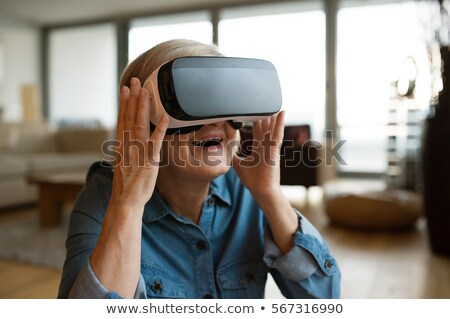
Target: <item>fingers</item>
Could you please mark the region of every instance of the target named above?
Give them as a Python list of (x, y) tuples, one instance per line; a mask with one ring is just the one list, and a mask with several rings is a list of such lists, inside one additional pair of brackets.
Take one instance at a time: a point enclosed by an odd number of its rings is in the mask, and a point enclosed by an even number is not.
[(136, 115), (132, 133), (133, 138), (143, 141), (148, 140), (149, 134), (150, 109), (149, 102), (149, 94), (146, 88), (142, 88), (140, 92), (139, 99), (137, 107)]
[[(162, 117), (151, 136), (149, 127), (150, 119), (150, 94), (146, 88), (142, 88), (139, 79), (133, 77), (130, 82), (130, 89), (125, 86), (121, 88), (120, 105), (117, 127), (117, 138), (121, 143), (122, 150), (130, 148), (132, 146), (143, 146), (142, 150), (146, 149), (144, 157), (150, 160), (159, 158), (159, 154), (164, 136), (165, 136), (169, 120), (166, 116)], [(131, 152), (127, 154), (124, 153), (124, 156), (135, 156), (135, 153)], [(136, 149), (132, 147), (131, 149)], [(138, 154), (137, 156), (142, 156)]]
[(259, 158), (260, 157), (257, 157), (255, 158), (254, 154), (248, 156), (243, 158), (241, 157), (237, 154), (233, 154), (232, 161), (232, 166), (234, 167), (236, 171), (240, 171), (242, 167), (253, 167)]
[(275, 140), (282, 140), (284, 133), (284, 121), (285, 111), (282, 111), (277, 114), (273, 116), (269, 117), (253, 122), (253, 135), (255, 140), (264, 140), (268, 138)]
[(270, 131), (270, 124), (272, 117), (268, 117), (261, 120), (261, 126), (263, 135), (265, 135), (265, 133)]
[(130, 91), (128, 87), (124, 86), (123, 86), (120, 91), (120, 100), (119, 111), (116, 130), (116, 136), (117, 140), (121, 141), (123, 136), (124, 124), (125, 115), (129, 98)]
[(149, 94), (147, 89), (141, 87), (140, 81), (136, 78), (132, 78), (130, 81), (130, 88), (124, 86), (121, 88), (120, 105), (117, 127), (117, 140), (123, 140), (125, 131), (126, 133), (127, 131), (130, 137), (143, 141), (148, 140), (149, 134), (150, 109), (149, 100)]
[(159, 153), (164, 136), (165, 136), (169, 121), (168, 117), (164, 114), (160, 119), (157, 125), (150, 138), (150, 142), (151, 141), (153, 146), (153, 150), (154, 154)]
[(232, 166), (236, 168), (239, 168), (241, 165), (240, 164), (244, 159), (240, 157), (238, 156), (240, 155), (234, 154), (233, 153), (232, 162)]
[(253, 139), (256, 140), (260, 140), (262, 135), (262, 131), (261, 120), (258, 120), (253, 122)]
[(282, 111), (278, 113), (276, 117), (273, 118), (273, 127), (272, 129), (273, 139), (281, 143), (283, 141), (284, 133), (284, 125), (285, 111)]
[(139, 79), (133, 77), (130, 82), (131, 83), (130, 88), (130, 95), (128, 100), (127, 107), (124, 117), (124, 131), (131, 132), (133, 131), (135, 123), (139, 100), (141, 89), (141, 85)]
[(131, 132), (134, 125), (136, 114), (137, 107), (140, 91), (140, 81), (136, 78), (132, 78), (130, 88), (123, 86), (120, 91), (120, 105), (117, 124), (116, 133), (116, 137), (119, 141), (123, 140), (123, 133), (126, 131)]

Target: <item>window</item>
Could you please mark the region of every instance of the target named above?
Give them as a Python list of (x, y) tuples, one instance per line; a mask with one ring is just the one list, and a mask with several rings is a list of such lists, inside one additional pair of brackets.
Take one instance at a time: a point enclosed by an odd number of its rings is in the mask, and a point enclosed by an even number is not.
[(116, 121), (117, 113), (117, 48), (115, 27), (111, 24), (51, 30), (49, 37), (49, 112), (50, 118), (53, 122), (70, 121), (100, 121), (105, 127), (113, 127)]
[(259, 58), (271, 61), (276, 67), (279, 74), (283, 97), (283, 107), (286, 111), (286, 124), (310, 124), (312, 128), (312, 137), (317, 138), (322, 138), (324, 129), (325, 81), (325, 15), (320, 6), (320, 2), (302, 2), (296, 3), (276, 4), (224, 10), (221, 13), (221, 19), (219, 25), (219, 46), (221, 51), (228, 56)]
[[(330, 108), (335, 110), (341, 139), (348, 141), (338, 151), (347, 164), (339, 167), (340, 172), (385, 173), (388, 165), (388, 124), (393, 81), (397, 80), (402, 63), (408, 57), (413, 57), (418, 69), (415, 98), (421, 109), (427, 108), (430, 94), (430, 76), (423, 24), (424, 13), (417, 1), (389, 0), (340, 0), (337, 19), (336, 91), (337, 105)], [(325, 120), (326, 70), (326, 15), (323, 7), (326, 1), (305, 0), (276, 2), (255, 5), (217, 8), (219, 14), (218, 25), (213, 28), (212, 13), (208, 10), (132, 19), (130, 25), (128, 44), (128, 61), (132, 60), (142, 53), (160, 42), (176, 38), (186, 38), (212, 44), (214, 28), (217, 32), (218, 46), (226, 56), (261, 58), (273, 62), (279, 73), (283, 94), (283, 109), (287, 111), (286, 125), (310, 124), (313, 139), (322, 140), (324, 136)], [(113, 24), (103, 24), (94, 26), (50, 30), (49, 103), (51, 120), (99, 117), (104, 124), (114, 125), (117, 111), (116, 34)], [(102, 83), (100, 93), (91, 90), (98, 81)]]
[(129, 33), (129, 61), (133, 60), (140, 54), (157, 44), (168, 40), (181, 38), (195, 40), (208, 44), (212, 44), (212, 25), (209, 13), (203, 11), (184, 14), (170, 15), (139, 19), (136, 19), (132, 21)]
[(4, 65), (5, 61), (5, 56), (3, 43), (0, 40), (0, 83), (2, 83), (4, 78), (5, 70), (4, 71), (5, 67)]
[(342, 1), (342, 7), (338, 12), (337, 85), (337, 117), (342, 139), (347, 140), (345, 146), (341, 149), (343, 157), (348, 165), (339, 167), (342, 171), (353, 172), (366, 172), (381, 173), (386, 171), (388, 161), (387, 157), (388, 137), (387, 127), (391, 94), (390, 89), (391, 82), (396, 81), (403, 63), (408, 56), (413, 57), (417, 65), (418, 72), (415, 96), (418, 104), (425, 108), (428, 104), (429, 96), (429, 67), (423, 27), (419, 18), (417, 4), (413, 2), (398, 3), (368, 6), (346, 7), (351, 1)]

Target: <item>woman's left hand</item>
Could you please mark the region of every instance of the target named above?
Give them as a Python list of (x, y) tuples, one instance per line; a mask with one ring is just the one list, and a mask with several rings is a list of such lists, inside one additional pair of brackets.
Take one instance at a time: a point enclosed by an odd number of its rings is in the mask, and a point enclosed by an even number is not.
[(280, 150), (283, 139), (284, 131), (284, 110), (276, 115), (253, 123), (253, 143), (252, 152), (247, 158), (239, 158), (236, 154), (233, 159), (233, 166), (239, 177), (244, 185), (251, 193), (266, 217), (272, 232), (275, 242), (281, 251), (285, 254), (289, 252), (293, 245), (293, 236), (298, 229), (298, 220), (296, 215), (289, 202), (282, 192), (280, 185)]
[(251, 154), (245, 158), (241, 158), (235, 155), (233, 159), (233, 166), (245, 187), (247, 187), (256, 199), (267, 196), (272, 195), (280, 189), (280, 148), (283, 140), (284, 128), (284, 111), (282, 111), (273, 116), (253, 123), (253, 142)]

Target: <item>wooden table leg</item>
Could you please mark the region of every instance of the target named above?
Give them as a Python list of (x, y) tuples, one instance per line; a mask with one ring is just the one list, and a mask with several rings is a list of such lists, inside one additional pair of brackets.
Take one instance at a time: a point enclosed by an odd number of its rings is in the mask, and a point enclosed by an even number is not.
[(39, 206), (40, 222), (41, 226), (45, 227), (58, 226), (61, 222), (61, 208), (62, 204), (60, 200), (54, 196), (54, 192), (51, 185), (45, 183), (39, 184)]
[(39, 196), (38, 203), (40, 222), (41, 226), (46, 227), (58, 226), (62, 223), (63, 211), (63, 204), (75, 200), (77, 196), (83, 187), (84, 183), (70, 183), (56, 182), (49, 180), (51, 181), (33, 181), (38, 187)]

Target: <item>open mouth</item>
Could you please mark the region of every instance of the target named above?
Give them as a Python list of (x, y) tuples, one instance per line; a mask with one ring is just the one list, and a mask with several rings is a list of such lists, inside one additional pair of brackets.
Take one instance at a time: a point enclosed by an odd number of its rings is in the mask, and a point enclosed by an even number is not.
[(214, 146), (220, 146), (222, 142), (222, 138), (216, 137), (212, 137), (202, 140), (196, 140), (191, 143), (194, 145), (194, 146), (206, 148)]

